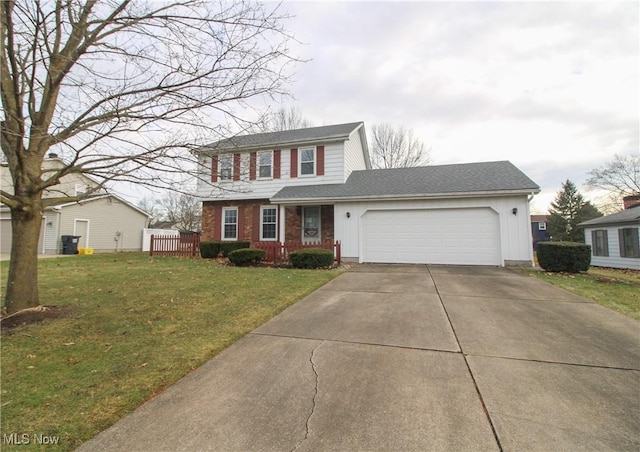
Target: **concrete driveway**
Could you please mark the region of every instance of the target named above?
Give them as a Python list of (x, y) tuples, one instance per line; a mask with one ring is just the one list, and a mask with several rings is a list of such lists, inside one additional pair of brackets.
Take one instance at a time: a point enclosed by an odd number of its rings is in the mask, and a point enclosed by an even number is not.
[(640, 450), (640, 323), (540, 281), (505, 269), (437, 266), (359, 265), (300, 301), (79, 449), (83, 451), (205, 451), (299, 451), (408, 450), (459, 451)]

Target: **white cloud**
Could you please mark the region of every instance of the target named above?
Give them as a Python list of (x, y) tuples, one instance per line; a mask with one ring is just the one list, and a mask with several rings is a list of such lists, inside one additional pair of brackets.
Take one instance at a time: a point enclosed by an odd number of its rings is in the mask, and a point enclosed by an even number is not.
[(616, 153), (638, 153), (639, 83), (639, 8), (637, 2), (488, 2), (455, 3), (447, 2), (286, 2), (283, 7), (297, 16), (286, 25), (306, 44), (295, 49), (311, 61), (300, 66), (293, 89), (296, 106), (317, 125), (362, 120), (369, 126), (380, 121), (412, 127), (433, 150), (434, 164), (490, 160), (511, 160), (543, 187), (534, 208), (544, 211), (550, 194), (555, 193), (567, 178), (581, 185), (588, 170), (600, 166)]

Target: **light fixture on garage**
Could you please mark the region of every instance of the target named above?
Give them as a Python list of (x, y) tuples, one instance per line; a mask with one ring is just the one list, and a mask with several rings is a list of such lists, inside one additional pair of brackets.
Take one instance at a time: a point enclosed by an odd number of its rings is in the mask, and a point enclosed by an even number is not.
[(349, 218), (350, 218), (351, 214), (350, 212), (346, 212), (346, 217)]
[(512, 214), (515, 215), (517, 215), (518, 209), (519, 208), (515, 207), (512, 210)]

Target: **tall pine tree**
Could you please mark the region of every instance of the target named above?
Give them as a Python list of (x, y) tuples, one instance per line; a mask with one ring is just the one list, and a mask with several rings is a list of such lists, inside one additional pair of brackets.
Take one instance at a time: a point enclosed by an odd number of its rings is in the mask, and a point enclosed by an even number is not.
[(573, 182), (568, 180), (562, 184), (562, 188), (557, 194), (554, 202), (551, 203), (551, 207), (549, 210), (548, 231), (553, 241), (558, 241), (584, 242), (584, 230), (578, 226), (579, 223), (602, 216), (598, 209), (589, 202), (584, 199)]

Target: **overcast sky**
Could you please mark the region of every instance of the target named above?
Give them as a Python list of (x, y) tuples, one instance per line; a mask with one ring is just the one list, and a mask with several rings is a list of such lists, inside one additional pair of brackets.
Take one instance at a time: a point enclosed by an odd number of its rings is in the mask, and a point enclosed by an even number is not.
[(510, 160), (543, 188), (532, 204), (532, 213), (545, 213), (564, 179), (571, 179), (589, 199), (590, 195), (583, 186), (588, 171), (610, 161), (614, 154), (639, 153), (639, 2), (394, 2), (285, 2), (282, 8), (296, 16), (284, 25), (304, 44), (295, 48), (308, 63), (298, 65), (292, 90), (295, 100), (290, 102), (316, 125), (363, 121), (369, 130), (374, 123), (387, 122), (412, 128), (431, 150), (433, 164)]

